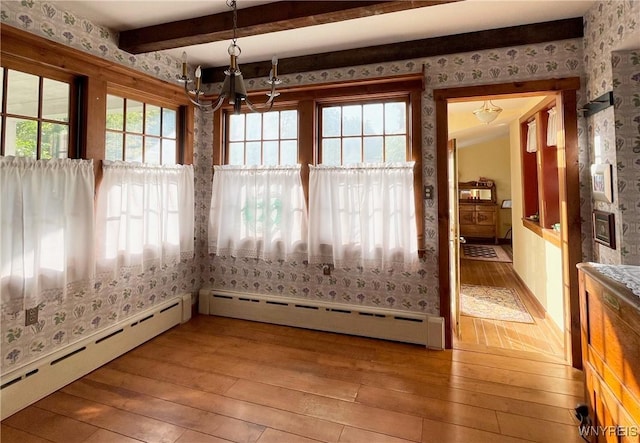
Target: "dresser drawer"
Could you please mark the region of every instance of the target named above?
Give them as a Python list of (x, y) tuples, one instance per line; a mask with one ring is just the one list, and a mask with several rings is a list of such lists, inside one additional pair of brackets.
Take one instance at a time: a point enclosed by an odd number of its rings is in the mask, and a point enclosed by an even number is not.
[(584, 367), (585, 373), (585, 381), (588, 388), (589, 402), (591, 406), (590, 415), (595, 421), (585, 436), (590, 442), (623, 443), (640, 443), (640, 425), (632, 418), (607, 385), (607, 383), (599, 376), (594, 368), (589, 363)]
[[(585, 392), (591, 415), (595, 421), (594, 426), (602, 426), (604, 434), (589, 436), (592, 442), (626, 442), (640, 443), (640, 303), (628, 288), (601, 275), (589, 265), (581, 264), (579, 268), (580, 298), (580, 320), (582, 343), (582, 356), (585, 375)], [(615, 425), (620, 426), (620, 432), (616, 434)]]
[(495, 227), (488, 225), (481, 225), (477, 224), (475, 225), (464, 225), (460, 224), (460, 234), (464, 237), (483, 237), (483, 238), (495, 236)]
[[(601, 285), (588, 277), (585, 283), (585, 297), (587, 309), (586, 316), (586, 335), (589, 353), (588, 357), (605, 380), (611, 380), (612, 390), (619, 398), (624, 393), (618, 385), (626, 386), (627, 390), (636, 398), (636, 405), (640, 398), (640, 315), (637, 309), (614, 295)], [(637, 418), (640, 422), (640, 411)]]

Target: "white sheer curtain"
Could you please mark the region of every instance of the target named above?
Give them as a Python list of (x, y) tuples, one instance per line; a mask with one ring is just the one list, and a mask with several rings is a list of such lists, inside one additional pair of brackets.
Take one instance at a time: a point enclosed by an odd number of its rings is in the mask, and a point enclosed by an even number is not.
[(92, 160), (62, 159), (38, 160), (21, 157), (0, 157), (0, 282), (0, 296), (3, 312), (14, 312), (33, 307), (45, 301), (65, 299), (67, 294), (92, 288), (95, 269), (94, 252), (94, 176)]
[(547, 111), (548, 113), (547, 139), (546, 146), (557, 146), (557, 115), (556, 108), (554, 107)]
[(213, 189), (209, 221), (209, 252), (214, 254), (274, 260), (302, 260), (306, 259), (307, 215), (303, 189), (300, 176), (300, 165), (282, 166), (238, 166), (224, 165), (214, 167)]
[(411, 268), (418, 262), (416, 220), (413, 181), (414, 162), (409, 163), (369, 164), (344, 167), (338, 166), (310, 166), (309, 213), (309, 261), (317, 263), (333, 263), (337, 266), (355, 266), (402, 269)]
[(192, 258), (194, 253), (194, 174), (192, 165), (154, 165), (114, 161), (103, 161), (103, 176), (98, 192), (96, 216), (98, 261), (98, 271), (116, 277), (121, 268), (129, 268), (135, 272), (142, 272), (154, 266), (175, 264), (182, 259)]
[(537, 124), (535, 120), (528, 122), (526, 151), (530, 153), (536, 153), (538, 148), (537, 143)]

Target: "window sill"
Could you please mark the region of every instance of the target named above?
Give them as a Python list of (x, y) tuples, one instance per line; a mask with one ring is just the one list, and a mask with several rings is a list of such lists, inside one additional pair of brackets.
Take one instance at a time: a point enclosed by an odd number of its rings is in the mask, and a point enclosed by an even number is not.
[(560, 248), (562, 244), (561, 239), (560, 232), (552, 229), (542, 229), (542, 237), (547, 241), (548, 241), (556, 246)]
[(547, 241), (553, 244), (558, 247), (561, 247), (561, 239), (560, 232), (555, 230), (551, 229), (542, 228), (538, 222), (523, 218), (522, 221), (524, 227), (530, 230)]
[(530, 230), (536, 234), (537, 235), (542, 237), (542, 229), (538, 221), (534, 221), (527, 218), (523, 218), (522, 221), (524, 227)]

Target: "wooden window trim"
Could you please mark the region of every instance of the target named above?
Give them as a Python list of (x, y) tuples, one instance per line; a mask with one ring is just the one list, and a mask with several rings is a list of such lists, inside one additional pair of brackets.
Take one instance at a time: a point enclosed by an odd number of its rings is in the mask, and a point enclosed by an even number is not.
[[(298, 144), (309, 148), (299, 150), (298, 156), (301, 167), (301, 176), (305, 197), (308, 203), (309, 164), (316, 165), (319, 159), (318, 116), (318, 104), (355, 102), (372, 99), (396, 98), (400, 96), (409, 96), (409, 105), (411, 111), (408, 115), (411, 157), (408, 161), (414, 161), (414, 191), (419, 254), (422, 255), (424, 251), (424, 240), (422, 148), (422, 129), (421, 116), (422, 94), (424, 87), (424, 77), (422, 73), (365, 80), (355, 80), (338, 83), (306, 85), (280, 89), (281, 94), (274, 106), (274, 110), (290, 109), (293, 107), (298, 109)], [(225, 113), (232, 109), (230, 106), (224, 106), (213, 114), (213, 165), (223, 165), (226, 158), (225, 149)], [(261, 98), (265, 91), (255, 91), (248, 95)]]
[[(519, 119), (520, 132), (521, 167), (523, 180), (522, 187), (522, 197), (524, 216), (522, 220), (523, 226), (543, 238), (557, 245), (559, 241), (559, 233), (550, 229), (551, 225), (560, 221), (557, 155), (557, 147), (548, 147), (546, 143), (547, 126), (546, 111), (554, 107), (560, 108), (558, 94), (552, 94), (531, 109)], [(536, 120), (536, 134), (538, 147), (535, 156), (535, 163), (533, 158), (525, 159), (526, 152), (527, 136), (527, 125), (532, 120)], [(526, 218), (533, 208), (537, 208), (540, 220), (536, 221)]]
[[(229, 126), (227, 123), (227, 117), (232, 114), (231, 109), (224, 108), (223, 113), (223, 141), (221, 144), (221, 153), (222, 163), (218, 164), (228, 164), (229, 158), (229, 153), (226, 149), (227, 145), (226, 141), (229, 140)], [(299, 111), (294, 104), (290, 103), (283, 106), (275, 106), (268, 112), (277, 112), (291, 110), (298, 110), (298, 125), (300, 130)], [(252, 112), (247, 109), (248, 112), (241, 113), (247, 115)], [(298, 149), (298, 158), (300, 158), (300, 149)], [(263, 137), (259, 141), (264, 142)], [(279, 138), (279, 141), (284, 140)], [(298, 142), (299, 140), (299, 133), (298, 135)], [(247, 142), (246, 138), (244, 141)]]
[[(147, 106), (156, 106), (162, 109), (168, 109), (176, 112), (176, 155), (174, 160), (176, 164), (182, 164), (182, 159), (186, 157), (180, 146), (184, 146), (181, 142), (185, 136), (183, 133), (185, 124), (181, 121), (185, 114), (186, 114), (182, 108), (186, 108), (173, 102), (162, 99), (149, 94), (132, 91), (128, 88), (123, 88), (116, 85), (107, 85), (107, 92), (105, 96), (105, 116), (106, 114), (106, 99), (108, 95), (116, 96), (125, 99), (124, 118), (122, 130), (107, 129), (105, 120), (105, 134), (109, 132), (123, 135), (123, 157), (126, 157), (126, 149), (125, 138), (127, 134), (139, 135), (143, 137), (143, 162), (145, 162), (145, 146), (144, 142), (148, 138), (153, 138), (161, 140), (172, 140), (171, 138), (162, 136), (162, 131), (159, 136), (151, 135), (144, 132), (144, 123), (142, 132), (134, 132), (126, 130), (126, 125), (127, 103), (131, 100), (143, 103), (143, 122), (146, 121)], [(105, 146), (105, 157), (106, 155), (106, 144)]]
[[(78, 78), (76, 75), (44, 66), (37, 66), (26, 62), (10, 55), (5, 56), (3, 53), (2, 60), (1, 69), (5, 69), (18, 71), (39, 77), (39, 109), (37, 117), (30, 117), (26, 119), (41, 122), (46, 122), (59, 123), (58, 121), (54, 121), (42, 118), (41, 114), (42, 104), (43, 78), (59, 81), (69, 85), (69, 110), (68, 133), (68, 158), (79, 158), (79, 153), (77, 148), (78, 144), (78, 123), (77, 118), (79, 105), (78, 100), (79, 89), (78, 86)], [(2, 98), (0, 112), (5, 118), (2, 119), (2, 138), (0, 141), (0, 152), (5, 152), (5, 141), (4, 134), (6, 134), (6, 118), (11, 117), (16, 117), (23, 118), (24, 116), (3, 113), (6, 108), (7, 93), (5, 93)], [(37, 158), (40, 158), (41, 150), (41, 134), (38, 130), (37, 139)], [(6, 88), (8, 80), (6, 74), (3, 78), (3, 83), (0, 88), (6, 92)]]
[(78, 135), (79, 152), (74, 157), (93, 159), (97, 185), (101, 175), (101, 162), (105, 157), (106, 101), (107, 86), (145, 96), (147, 101), (154, 104), (163, 102), (166, 107), (179, 105), (183, 128), (182, 133), (183, 139), (177, 142), (182, 146), (181, 164), (193, 164), (194, 123), (194, 107), (185, 95), (182, 85), (161, 80), (144, 73), (113, 62), (38, 36), (11, 26), (1, 26), (0, 31), (2, 67), (8, 62), (20, 63), (33, 69), (40, 69), (76, 77), (78, 86), (82, 91), (82, 96), (77, 113), (77, 130), (72, 131)]
[[(321, 130), (324, 124), (322, 113), (322, 109), (334, 106), (339, 107), (354, 105), (381, 104), (385, 104), (392, 100), (396, 100), (405, 104), (406, 128), (406, 133), (402, 133), (407, 136), (407, 146), (405, 152), (407, 161), (412, 158), (411, 137), (411, 129), (412, 121), (410, 120), (411, 98), (409, 93), (401, 93), (382, 98), (375, 97), (357, 100), (322, 102), (323, 101), (316, 102), (319, 110), (317, 120), (318, 124), (318, 151), (317, 156), (319, 162), (322, 162), (322, 155), (320, 147), (323, 138)], [(343, 140), (352, 136), (341, 135), (334, 137), (326, 137), (329, 138), (338, 138)], [(364, 139), (372, 136), (366, 135), (362, 131), (357, 137)]]

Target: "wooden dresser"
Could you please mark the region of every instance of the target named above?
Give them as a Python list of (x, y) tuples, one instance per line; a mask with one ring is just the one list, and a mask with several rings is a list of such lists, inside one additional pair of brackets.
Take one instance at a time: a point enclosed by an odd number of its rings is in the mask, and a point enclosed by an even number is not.
[(585, 395), (593, 427), (604, 427), (598, 432), (592, 432), (586, 437), (593, 442), (640, 442), (640, 297), (634, 294), (627, 286), (605, 275), (594, 264), (579, 264), (580, 306), (583, 365), (585, 376)]
[(491, 238), (497, 245), (498, 241), (498, 214), (497, 210), (495, 186), (492, 182), (474, 182), (459, 183), (459, 227), (461, 236), (471, 238)]

